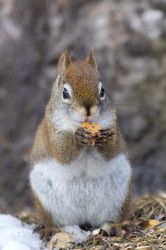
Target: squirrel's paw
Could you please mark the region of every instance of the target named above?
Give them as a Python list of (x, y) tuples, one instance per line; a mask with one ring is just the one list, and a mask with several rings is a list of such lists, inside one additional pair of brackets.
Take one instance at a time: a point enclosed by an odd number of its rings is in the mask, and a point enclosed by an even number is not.
[(44, 240), (45, 241), (49, 241), (52, 237), (54, 235), (59, 232), (61, 232), (61, 229), (57, 227), (45, 227), (41, 225), (40, 225), (36, 227), (33, 232), (35, 233), (39, 233), (40, 237), (40, 239)]
[(101, 228), (98, 228), (92, 231), (92, 235), (97, 235), (106, 236), (107, 238), (108, 234), (108, 233)]
[(101, 228), (96, 229), (91, 233), (95, 235), (97, 235), (98, 234), (104, 236), (109, 236), (124, 237), (128, 234), (132, 232), (136, 231), (140, 228), (138, 226), (132, 225), (134, 224), (130, 221), (124, 221), (123, 223), (119, 223), (107, 222), (102, 225)]
[(98, 135), (95, 140), (95, 144), (98, 145), (102, 145), (108, 142), (112, 139), (112, 137), (115, 133), (110, 129), (101, 129), (103, 130), (99, 130)]
[(91, 145), (91, 141), (92, 137), (90, 134), (90, 133), (86, 128), (80, 127), (76, 130), (76, 131), (75, 135), (77, 140), (79, 143), (79, 144), (84, 145)]
[(121, 226), (122, 225), (111, 222), (107, 222), (105, 223), (101, 226), (101, 227), (94, 230), (92, 232), (93, 235), (110, 236), (120, 236), (119, 234)]
[(120, 237), (121, 235), (122, 228), (122, 224), (115, 223), (111, 222), (107, 222), (103, 224), (101, 228), (102, 231), (105, 232), (110, 236), (115, 236)]

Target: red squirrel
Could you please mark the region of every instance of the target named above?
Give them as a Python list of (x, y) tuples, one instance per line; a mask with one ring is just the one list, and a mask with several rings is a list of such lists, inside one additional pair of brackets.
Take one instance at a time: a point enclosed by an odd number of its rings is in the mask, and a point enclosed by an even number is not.
[[(44, 118), (41, 122), (37, 130), (32, 151), (30, 177), (30, 183), (35, 200), (39, 224), (43, 226), (40, 231), (41, 238), (53, 234), (58, 230), (65, 230), (65, 226), (72, 225), (76, 225), (83, 229), (87, 224), (90, 229), (101, 228), (105, 225), (113, 222), (117, 223), (122, 221), (128, 217), (130, 211), (131, 187), (131, 169), (126, 149), (126, 145), (118, 125), (116, 111), (109, 100), (98, 71), (96, 60), (92, 49), (88, 57), (85, 61), (73, 61), (66, 51), (60, 57), (58, 64), (58, 75), (53, 84), (51, 96), (47, 105)], [(104, 136), (98, 137), (93, 146), (90, 145), (91, 139), (91, 135), (87, 129), (81, 126), (83, 122), (88, 122), (98, 124), (102, 126), (101, 132)]]

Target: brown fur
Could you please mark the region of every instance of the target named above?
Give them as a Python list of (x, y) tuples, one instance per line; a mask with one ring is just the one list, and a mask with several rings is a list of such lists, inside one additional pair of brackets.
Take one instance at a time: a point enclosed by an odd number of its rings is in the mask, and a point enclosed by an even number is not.
[(66, 131), (60, 131), (55, 128), (51, 123), (48, 117), (47, 116), (41, 123), (37, 131), (32, 151), (32, 160), (37, 161), (40, 159), (48, 157), (52, 157), (57, 159), (60, 163), (64, 164), (68, 164), (72, 162), (79, 154), (81, 151), (83, 147), (77, 141), (74, 134), (70, 132)]
[(33, 192), (34, 199), (36, 211), (37, 211), (37, 215), (38, 223), (41, 225), (43, 225), (47, 227), (53, 227), (54, 225), (53, 221), (52, 220), (51, 216), (43, 207), (37, 195)]
[(121, 221), (122, 223), (122, 221), (130, 219), (131, 213), (131, 204), (132, 188), (132, 184), (130, 180), (128, 187), (129, 186), (128, 190), (128, 194), (127, 195), (124, 203), (121, 209), (120, 223)]
[(98, 97), (98, 90), (97, 86), (98, 78), (97, 73), (88, 63), (84, 62), (73, 62), (66, 72), (65, 77), (66, 82), (68, 82), (71, 86), (73, 90), (73, 95), (77, 98), (77, 102), (81, 105), (87, 105), (92, 106), (96, 104), (96, 100)]
[[(55, 97), (51, 97), (46, 109), (45, 117), (42, 121), (36, 133), (35, 139), (32, 151), (32, 162), (37, 161), (40, 159), (47, 157), (53, 157), (57, 159), (60, 163), (64, 164), (71, 163), (80, 153), (83, 147), (77, 141), (74, 134), (70, 132), (66, 131), (58, 131), (52, 123), (52, 100)], [(91, 106), (96, 105), (96, 99), (98, 96), (98, 87), (97, 89), (98, 75), (96, 62), (92, 50), (89, 56), (85, 62), (72, 62), (70, 56), (65, 51), (61, 56), (59, 60), (58, 66), (58, 70), (59, 74), (63, 75), (63, 79), (70, 83), (72, 87), (75, 96), (77, 96), (77, 100), (80, 106), (89, 105)]]
[(40, 236), (40, 239), (45, 239), (43, 240), (49, 241), (53, 235), (61, 231), (61, 228), (54, 224), (52, 220), (51, 214), (46, 211), (42, 205), (39, 199), (35, 193), (33, 192), (34, 199), (36, 211), (38, 213), (36, 213), (38, 225), (34, 230), (34, 232), (38, 232)]
[(109, 129), (114, 132), (114, 134), (110, 140), (102, 145), (98, 145), (97, 148), (98, 152), (107, 160), (109, 160), (113, 158), (120, 153), (123, 152), (127, 154), (126, 145), (126, 144), (122, 135), (120, 131), (119, 127), (117, 123), (117, 118), (116, 111), (113, 107), (112, 111), (113, 121), (113, 126)]
[(123, 152), (127, 153), (126, 149), (126, 145), (122, 135), (119, 129), (117, 124), (113, 126), (115, 127), (111, 127), (111, 130), (115, 133), (110, 140), (102, 145), (98, 145), (97, 148), (98, 152), (107, 160), (110, 160), (120, 153)]

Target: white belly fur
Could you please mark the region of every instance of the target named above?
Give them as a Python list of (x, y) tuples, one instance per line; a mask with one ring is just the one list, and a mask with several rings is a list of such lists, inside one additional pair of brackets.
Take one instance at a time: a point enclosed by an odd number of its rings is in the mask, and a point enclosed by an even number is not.
[(30, 178), (31, 186), (38, 196), (45, 209), (51, 213), (54, 223), (59, 226), (72, 225), (80, 225), (89, 224), (93, 227), (98, 227), (107, 221), (118, 221), (120, 209), (126, 197), (128, 189), (128, 184), (131, 174), (130, 164), (124, 154), (120, 154), (110, 161), (105, 161), (102, 157), (89, 147), (89, 148), (83, 151), (79, 157), (79, 158), (69, 165), (63, 165), (52, 158), (36, 163), (30, 174)]

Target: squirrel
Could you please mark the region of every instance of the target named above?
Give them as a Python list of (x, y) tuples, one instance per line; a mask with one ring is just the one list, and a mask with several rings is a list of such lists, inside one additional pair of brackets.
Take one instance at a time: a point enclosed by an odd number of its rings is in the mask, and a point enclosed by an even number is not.
[[(99, 73), (95, 56), (92, 49), (88, 57), (85, 61), (73, 61), (66, 50), (60, 57), (58, 63), (58, 73), (52, 89), (51, 96), (47, 105), (44, 118), (41, 122), (37, 130), (31, 154), (30, 184), (34, 198), (37, 212), (39, 226), (38, 229), (41, 238), (46, 237), (60, 230), (64, 230), (67, 225), (76, 225), (83, 229), (87, 229), (104, 228), (105, 224), (109, 233), (108, 225), (112, 223), (119, 223), (127, 219), (130, 213), (131, 189), (131, 169), (125, 142), (119, 128), (118, 124), (116, 111), (107, 95)], [(102, 126), (101, 132), (104, 136), (98, 137), (95, 141), (95, 146), (90, 146), (91, 135), (87, 129), (80, 125), (85, 122), (98, 124)]]

